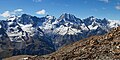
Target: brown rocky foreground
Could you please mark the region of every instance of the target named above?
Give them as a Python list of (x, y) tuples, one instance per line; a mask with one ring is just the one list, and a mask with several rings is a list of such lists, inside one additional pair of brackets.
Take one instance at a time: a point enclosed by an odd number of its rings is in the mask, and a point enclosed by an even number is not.
[(89, 38), (84, 39), (77, 42), (63, 47), (57, 51), (51, 54), (42, 56), (28, 57), (28, 59), (26, 60), (120, 60), (120, 27), (116, 28), (115, 28), (108, 33), (102, 36), (93, 36)]

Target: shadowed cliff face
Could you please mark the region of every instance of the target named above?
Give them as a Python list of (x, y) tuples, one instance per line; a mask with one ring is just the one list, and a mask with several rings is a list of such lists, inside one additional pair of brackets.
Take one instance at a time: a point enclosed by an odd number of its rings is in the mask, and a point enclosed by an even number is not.
[(6, 33), (4, 28), (2, 28), (2, 24), (0, 22), (0, 27), (1, 25), (0, 30), (0, 59), (3, 57), (7, 57), (13, 55), (11, 53), (13, 48), (12, 48), (11, 44), (12, 45), (8, 36)]
[[(36, 28), (35, 33), (34, 31), (30, 31), (34, 33), (31, 33), (31, 34), (25, 31), (24, 32), (22, 28), (21, 30), (21, 27), (17, 24), (16, 20), (11, 21), (12, 20), (7, 21), (0, 21), (0, 58), (11, 57), (11, 56), (20, 55), (39, 55), (48, 54), (54, 51), (55, 51), (54, 47), (51, 41), (45, 37), (43, 32), (39, 29)], [(26, 28), (24, 30), (28, 28), (26, 26)]]
[(29, 60), (39, 60), (37, 59), (42, 60), (99, 60), (97, 59), (104, 60), (111, 60), (120, 59), (120, 27), (116, 28), (115, 28), (108, 33), (102, 36), (95, 36), (81, 40), (75, 43), (65, 46), (57, 51), (51, 54), (42, 56), (37, 56), (33, 58), (31, 57), (29, 57)]

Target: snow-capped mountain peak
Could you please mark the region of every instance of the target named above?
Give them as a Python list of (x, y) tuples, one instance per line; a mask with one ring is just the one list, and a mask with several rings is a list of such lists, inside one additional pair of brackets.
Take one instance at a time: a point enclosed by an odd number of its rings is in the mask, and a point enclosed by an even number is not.
[(111, 27), (111, 28), (120, 26), (120, 21), (118, 20), (109, 20), (110, 24), (109, 26)]
[(77, 18), (73, 15), (68, 13), (64, 13), (66, 14), (62, 14), (58, 19), (58, 21), (62, 21), (67, 22), (67, 21), (72, 22), (79, 22), (79, 19)]

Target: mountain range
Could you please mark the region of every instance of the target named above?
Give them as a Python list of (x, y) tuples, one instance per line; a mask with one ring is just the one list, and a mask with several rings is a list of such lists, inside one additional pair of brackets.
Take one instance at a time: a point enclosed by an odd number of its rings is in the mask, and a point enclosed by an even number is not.
[(73, 15), (68, 13), (64, 13), (58, 18), (56, 18), (53, 16), (48, 15), (44, 17), (40, 17), (32, 16), (27, 14), (23, 14), (20, 16), (12, 16), (9, 18), (5, 20), (0, 20), (0, 58), (1, 58), (18, 55), (43, 55), (51, 53), (59, 49), (64, 46), (75, 42), (88, 37), (96, 35), (102, 35), (110, 31), (112, 28), (120, 26), (120, 21), (114, 20), (109, 20), (105, 18), (104, 19), (100, 19), (96, 18), (93, 16), (83, 19), (78, 18)]

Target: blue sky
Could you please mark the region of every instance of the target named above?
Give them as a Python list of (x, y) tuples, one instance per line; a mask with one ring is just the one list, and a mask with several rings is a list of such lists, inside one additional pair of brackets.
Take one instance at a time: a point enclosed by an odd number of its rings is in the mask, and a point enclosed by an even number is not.
[(15, 15), (18, 11), (18, 13), (25, 13), (37, 16), (39, 17), (44, 16), (48, 14), (48, 15), (52, 15), (58, 18), (61, 14), (65, 13), (69, 13), (73, 14), (78, 17), (81, 18), (85, 18), (90, 16), (94, 16), (100, 18), (106, 18), (114, 20), (120, 20), (120, 0), (1, 0), (0, 3), (0, 18), (6, 17), (9, 16), (14, 13)]

